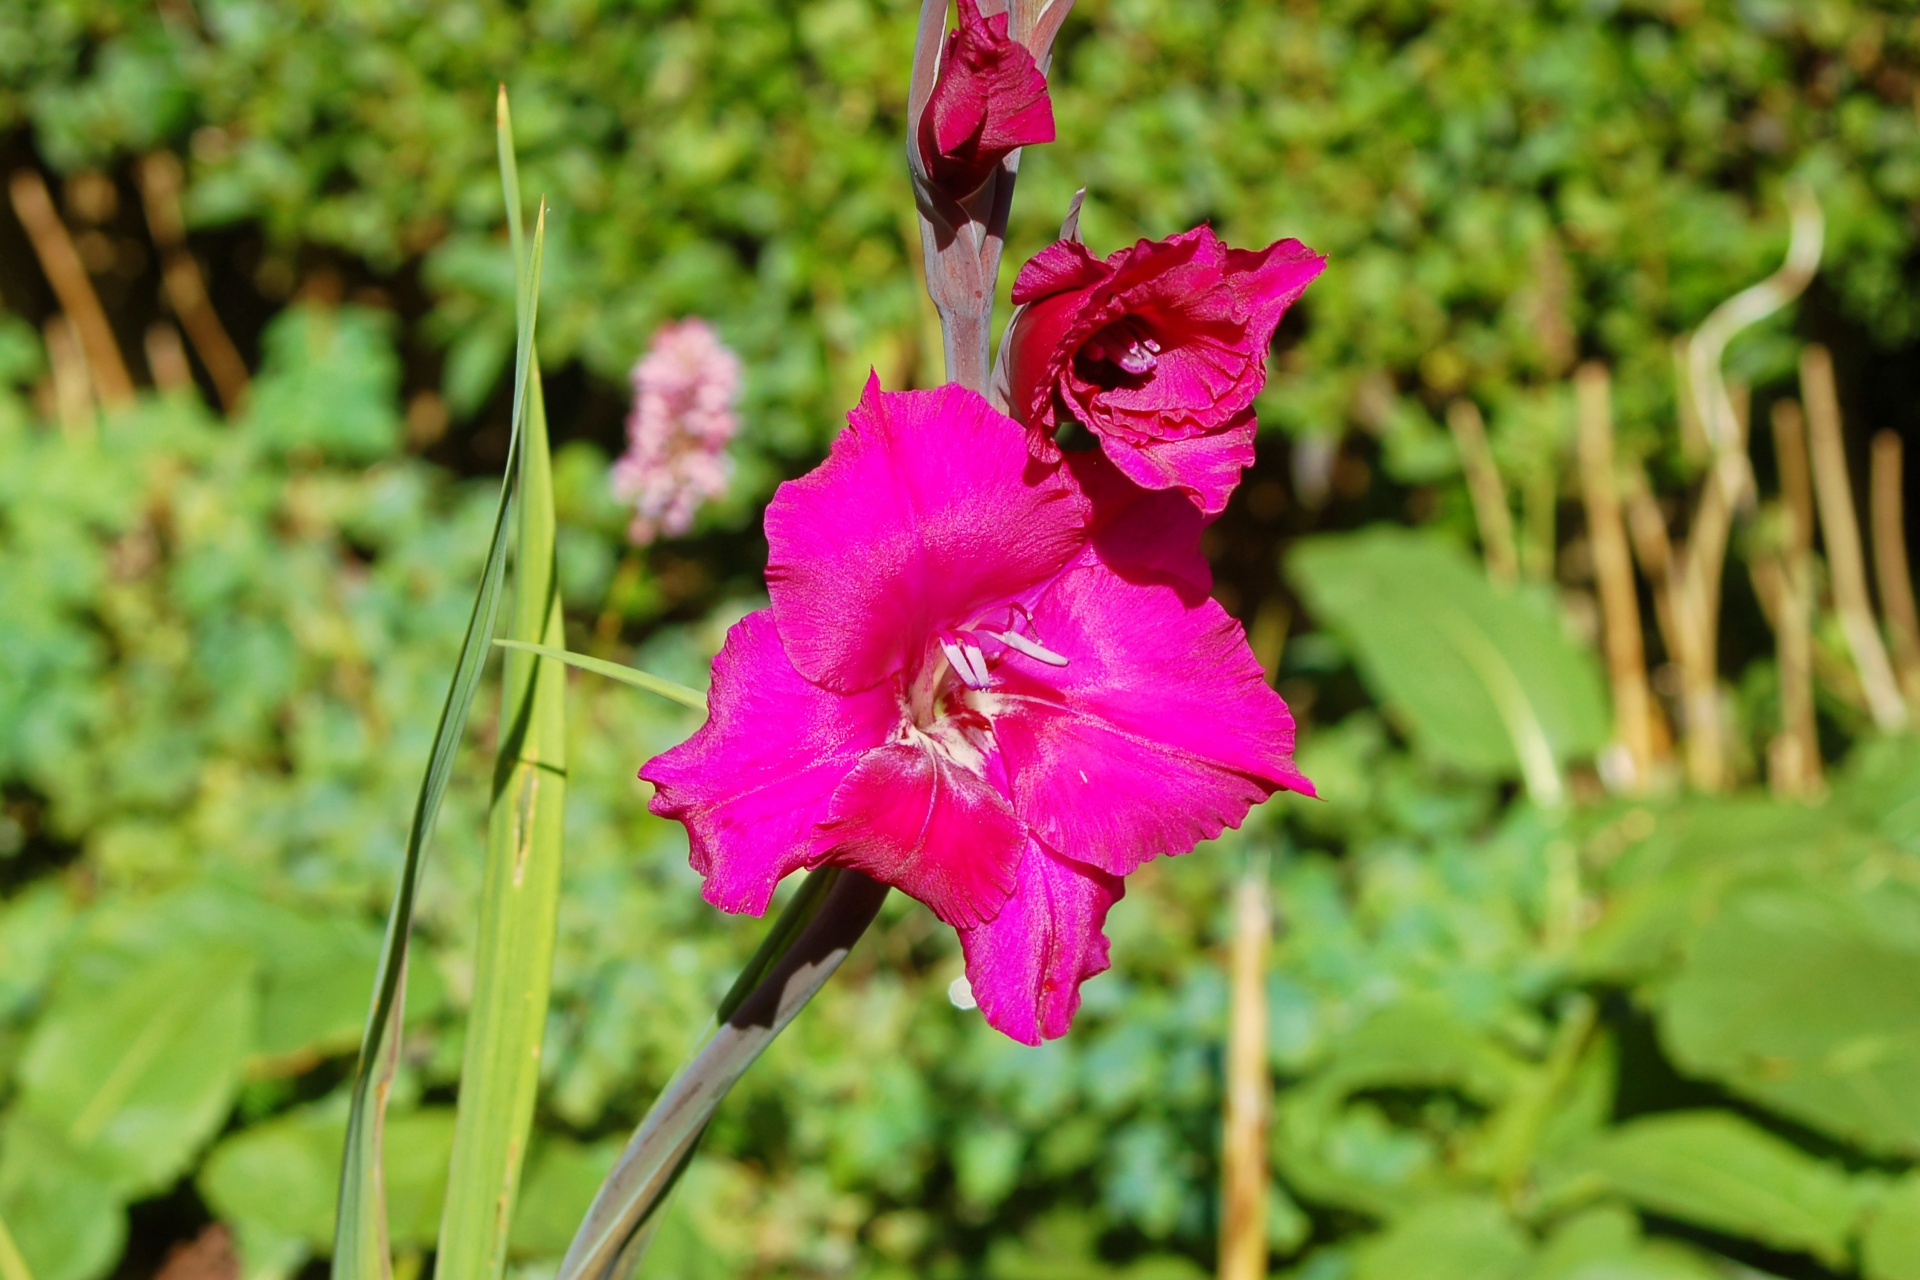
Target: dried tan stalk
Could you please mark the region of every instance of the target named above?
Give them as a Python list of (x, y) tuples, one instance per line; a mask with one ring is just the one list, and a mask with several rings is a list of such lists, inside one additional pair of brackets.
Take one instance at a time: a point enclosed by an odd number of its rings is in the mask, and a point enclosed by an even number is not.
[(1747, 396), (1727, 383), (1720, 365), (1727, 346), (1739, 332), (1788, 304), (1804, 290), (1819, 266), (1824, 240), (1824, 218), (1811, 188), (1801, 183), (1787, 190), (1792, 232), (1786, 259), (1777, 271), (1718, 305), (1680, 349), (1683, 435), (1688, 428), (1687, 409), (1691, 407), (1712, 454), (1705, 485), (1677, 569), (1671, 606), (1674, 655), (1681, 671), (1686, 716), (1686, 756), (1689, 779), (1703, 791), (1719, 790), (1729, 782), (1716, 669), (1720, 595), (1727, 546), (1734, 516), (1751, 505), (1754, 488), (1748, 448)]
[(1487, 439), (1484, 422), (1476, 405), (1464, 399), (1455, 401), (1448, 407), (1447, 420), (1459, 450), (1490, 579), (1500, 584), (1512, 583), (1517, 579), (1518, 563), (1513, 526), (1504, 488)]
[(155, 152), (143, 158), (136, 171), (149, 230), (163, 258), (163, 285), (170, 303), (213, 382), (223, 409), (231, 415), (244, 405), (249, 383), (247, 368), (211, 302), (200, 267), (187, 246), (185, 225), (180, 205), (181, 171), (178, 159), (166, 152)]
[[(1768, 748), (1769, 785), (1778, 794), (1805, 795), (1819, 792), (1822, 782), (1814, 696), (1812, 625), (1816, 600), (1812, 552), (1813, 500), (1800, 407), (1793, 401), (1779, 401), (1773, 409), (1772, 422), (1776, 455), (1779, 460), (1786, 532), (1783, 548), (1773, 569), (1777, 582), (1772, 620), (1777, 637), (1782, 727)], [(1759, 574), (1762, 562), (1755, 560), (1755, 573)]]
[(1266, 1057), (1267, 1036), (1265, 978), (1271, 925), (1266, 878), (1267, 858), (1253, 858), (1238, 887), (1230, 967), (1231, 1001), (1223, 1139), (1223, 1174), (1219, 1280), (1260, 1280), (1267, 1275), (1266, 1205), (1268, 1192), (1267, 1135), (1272, 1099), (1272, 1082)]
[(134, 396), (132, 379), (89, 275), (59, 215), (43, 178), (36, 170), (22, 169), (14, 173), (9, 188), (13, 207), (27, 234), (43, 271), (71, 324), (90, 373), (90, 380), (102, 404), (110, 408), (130, 403)]
[(149, 327), (144, 341), (148, 367), (156, 386), (164, 392), (174, 392), (192, 387), (192, 374), (179, 332), (173, 325), (161, 319)]
[(1789, 519), (1789, 545), (1811, 552), (1816, 524), (1815, 500), (1805, 437), (1805, 422), (1799, 403), (1790, 399), (1777, 402), (1773, 408), (1772, 421), (1781, 492)]
[(1575, 377), (1580, 475), (1602, 615), (1603, 641), (1619, 738), (1631, 765), (1630, 790), (1644, 789), (1652, 775), (1654, 760), (1653, 701), (1647, 673), (1639, 603), (1616, 475), (1609, 378), (1606, 369), (1597, 363), (1582, 364)]
[(63, 312), (47, 320), (43, 332), (54, 388), (57, 419), (63, 432), (70, 437), (85, 437), (94, 431), (93, 393), (86, 360), (72, 322)]
[(1845, 455), (1842, 421), (1830, 355), (1822, 346), (1808, 345), (1801, 357), (1801, 382), (1806, 404), (1812, 473), (1836, 609), (1875, 724), (1886, 732), (1905, 728), (1910, 719), (1875, 619), (1868, 590), (1863, 551)]
[(1884, 429), (1873, 438), (1871, 460), (1870, 513), (1877, 583), (1889, 634), (1896, 671), (1910, 703), (1920, 710), (1920, 612), (1917, 608), (1908, 555), (1903, 504), (1903, 445), (1900, 435)]

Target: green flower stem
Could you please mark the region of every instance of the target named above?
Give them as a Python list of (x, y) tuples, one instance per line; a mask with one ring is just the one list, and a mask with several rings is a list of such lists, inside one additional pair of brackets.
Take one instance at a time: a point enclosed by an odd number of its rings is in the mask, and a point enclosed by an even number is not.
[(888, 889), (858, 872), (828, 869), (810, 874), (721, 1004), (712, 1030), (664, 1088), (599, 1191), (556, 1276), (556, 1280), (622, 1280), (638, 1262), (649, 1228), (718, 1106), (743, 1073), (832, 975), (876, 916)]

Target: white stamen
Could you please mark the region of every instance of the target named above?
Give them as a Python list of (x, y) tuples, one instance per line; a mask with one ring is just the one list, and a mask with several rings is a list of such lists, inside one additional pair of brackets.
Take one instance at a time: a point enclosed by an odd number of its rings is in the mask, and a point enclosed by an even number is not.
[(940, 641), (942, 650), (956, 674), (964, 684), (973, 689), (981, 691), (991, 683), (984, 656), (976, 645), (969, 640), (949, 639), (943, 637)]
[(1149, 351), (1145, 345), (1137, 341), (1129, 344), (1127, 348), (1116, 356), (1108, 355), (1110, 359), (1130, 375), (1139, 376), (1151, 371), (1157, 363), (1156, 353)]
[(1010, 630), (1002, 633), (987, 633), (1013, 649), (1037, 661), (1056, 667), (1064, 667), (1068, 665), (1068, 659), (1015, 632)]
[(962, 652), (968, 660), (972, 680), (968, 682), (974, 689), (985, 689), (990, 685), (991, 681), (984, 654), (975, 643), (968, 641), (962, 645)]

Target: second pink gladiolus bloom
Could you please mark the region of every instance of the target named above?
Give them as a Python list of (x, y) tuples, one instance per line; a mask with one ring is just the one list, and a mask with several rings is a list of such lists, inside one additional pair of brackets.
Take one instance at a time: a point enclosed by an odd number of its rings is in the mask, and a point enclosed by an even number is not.
[(652, 811), (684, 822), (708, 900), (729, 911), (762, 914), (780, 878), (805, 866), (855, 868), (920, 900), (958, 931), (974, 996), (991, 1025), (1027, 1044), (1065, 1033), (1079, 1002), (1079, 983), (1107, 967), (1106, 915), (1135, 867), (1218, 835), (1277, 789), (1313, 793), (1292, 762), (1293, 721), (1248, 648), (1241, 627), (1208, 597), (1198, 514), (1180, 494), (1139, 491), (1096, 453), (1035, 461), (1022, 428), (965, 388), (884, 394), (872, 381), (824, 465), (781, 488), (767, 512), (770, 605), (734, 626), (715, 664), (708, 722), (690, 740), (647, 763), (640, 775), (656, 786)]

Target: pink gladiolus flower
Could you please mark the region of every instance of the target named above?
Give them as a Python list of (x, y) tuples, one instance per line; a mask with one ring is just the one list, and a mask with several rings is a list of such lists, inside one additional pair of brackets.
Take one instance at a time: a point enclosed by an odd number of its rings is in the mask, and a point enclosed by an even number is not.
[(741, 380), (741, 364), (704, 320), (692, 318), (660, 328), (632, 375), (636, 402), (627, 423), (629, 448), (611, 469), (614, 494), (636, 507), (628, 538), (642, 546), (663, 534), (676, 536), (687, 532), (700, 505), (724, 493), (733, 467), (725, 449), (738, 428), (735, 407)]
[(1009, 38), (1006, 12), (983, 18), (976, 0), (958, 0), (958, 26), (948, 35), (935, 84), (918, 126), (920, 155), (934, 183), (956, 200), (976, 191), (1009, 153), (1025, 145), (1053, 141), (1055, 130), (1046, 81), (1029, 50)]
[(1155, 855), (1183, 853), (1242, 820), (1250, 807), (1280, 789), (1312, 792), (1292, 762), (1293, 724), (1230, 617), (1205, 594), (1210, 581), (1198, 548), (1201, 516), (1180, 496), (1139, 491), (1092, 453), (1046, 464), (1031, 457), (1022, 429), (965, 388), (884, 394), (873, 380), (823, 466), (781, 488), (767, 511), (770, 605), (734, 626), (714, 667), (709, 720), (690, 740), (647, 763), (640, 775), (656, 786), (651, 811), (684, 822), (707, 899), (728, 911), (762, 914), (779, 879), (802, 867), (852, 867), (918, 898), (959, 933), (973, 994), (990, 1024), (1028, 1044), (1065, 1033), (1079, 1002), (1079, 983), (1108, 967), (1104, 920), (1128, 873)]
[(1255, 252), (1228, 248), (1204, 225), (1162, 242), (1141, 241), (1100, 261), (1076, 240), (1059, 240), (1023, 266), (1011, 295), (1021, 305), (1010, 340), (1008, 376), (1011, 413), (1034, 431), (1039, 456), (1052, 456), (1051, 434), (1063, 421), (1078, 421), (1098, 437), (1107, 457), (1143, 488), (1181, 490), (1208, 514), (1219, 513), (1252, 457), (1256, 427), (1251, 404), (1265, 382), (1267, 349), (1283, 314), (1323, 269), (1324, 259), (1294, 239)]

